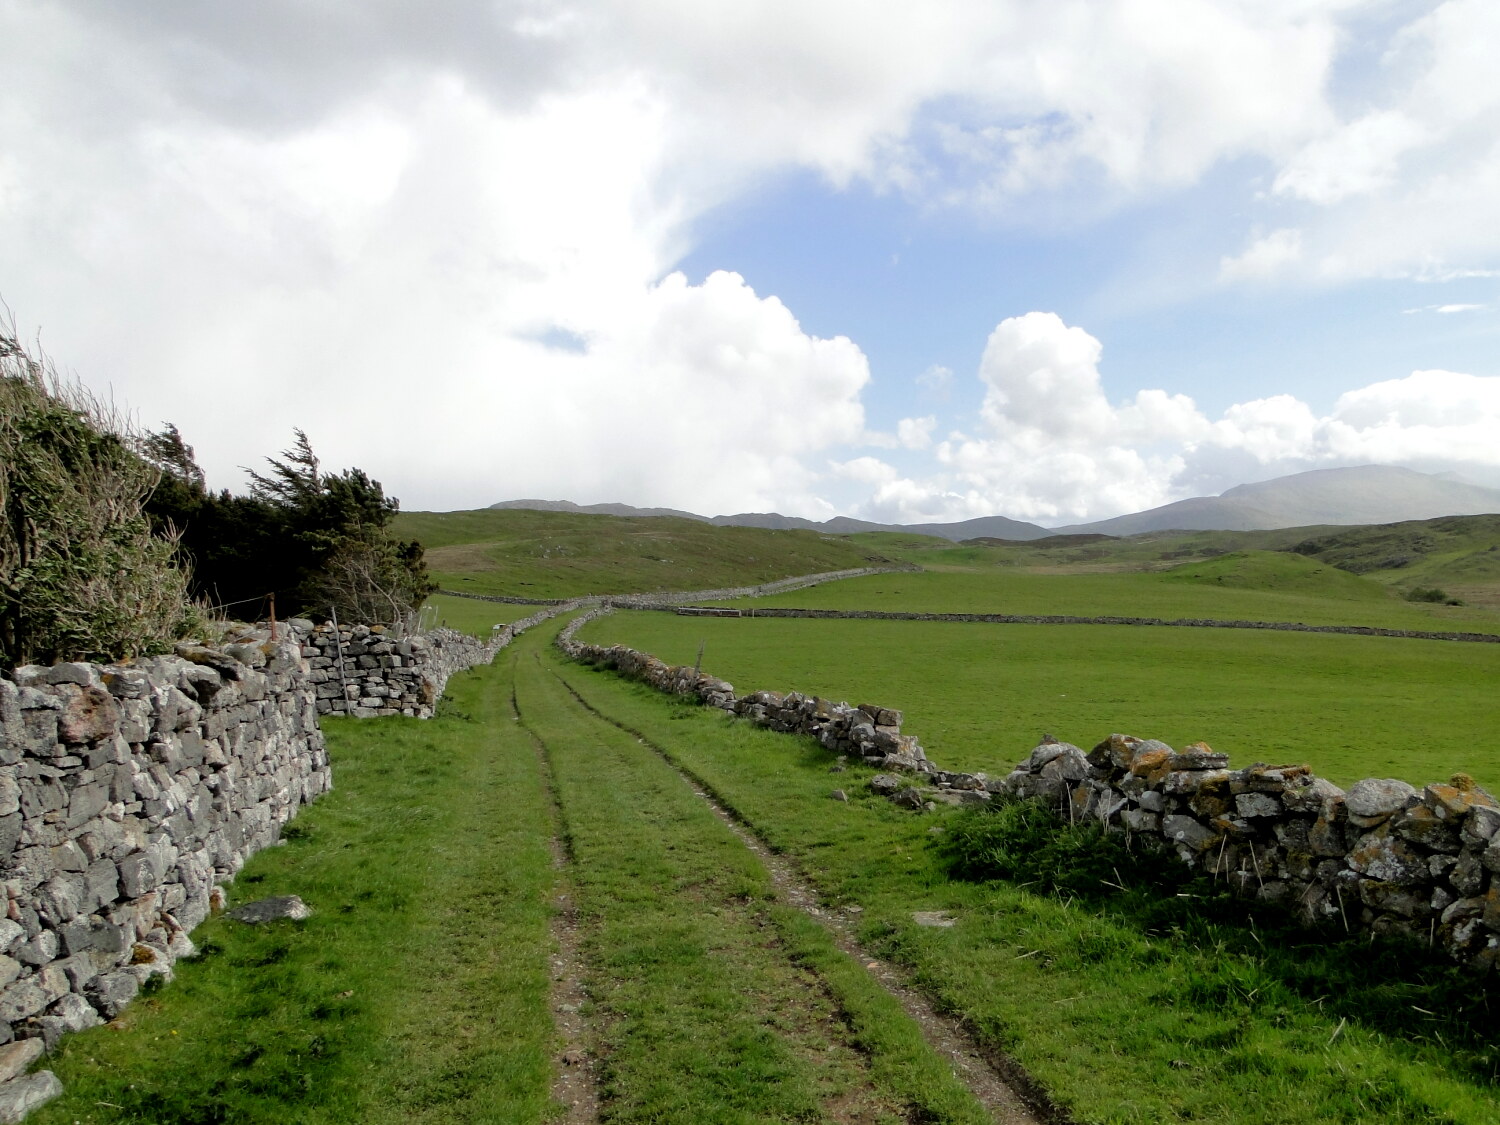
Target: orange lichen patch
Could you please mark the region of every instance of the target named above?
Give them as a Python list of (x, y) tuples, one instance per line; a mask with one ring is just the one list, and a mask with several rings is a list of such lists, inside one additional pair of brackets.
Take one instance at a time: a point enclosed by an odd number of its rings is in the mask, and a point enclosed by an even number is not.
[(1445, 819), (1455, 819), (1466, 815), (1474, 806), (1498, 807), (1494, 798), (1465, 775), (1457, 775), (1451, 780), (1465, 784), (1436, 784), (1427, 786), (1423, 793), (1424, 804), (1439, 817)]
[(1133, 775), (1142, 777), (1152, 784), (1158, 783), (1165, 778), (1169, 770), (1171, 751), (1160, 749), (1152, 749), (1135, 755), (1130, 761), (1129, 768)]

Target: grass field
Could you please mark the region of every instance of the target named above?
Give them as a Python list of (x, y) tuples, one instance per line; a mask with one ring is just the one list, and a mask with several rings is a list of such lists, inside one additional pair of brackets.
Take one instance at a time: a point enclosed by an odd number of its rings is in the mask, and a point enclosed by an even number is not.
[(550, 598), (592, 594), (645, 592), (669, 589), (701, 589), (758, 584), (784, 577), (877, 565), (889, 560), (878, 550), (850, 542), (847, 538), (802, 531), (728, 527), (675, 518), (627, 518), (582, 514), (485, 509), (450, 513), (399, 513), (395, 533), (422, 541), (430, 570), (442, 587), (477, 594)]
[[(492, 667), (456, 677), (438, 718), (331, 722), (336, 789), (295, 821), (287, 844), (254, 857), (231, 890), (234, 900), (298, 892), (315, 908), (310, 920), (255, 929), (215, 918), (196, 931), (205, 955), (179, 965), (178, 981), (137, 1001), (114, 1026), (67, 1038), (51, 1062), (67, 1093), (31, 1118), (44, 1125), (130, 1123), (512, 1122), (541, 1125), (562, 1112), (549, 1097), (559, 1044), (549, 1014), (554, 892), (565, 886), (574, 900), (604, 1121), (697, 1124), (704, 1122), (980, 1122), (986, 1118), (892, 999), (809, 918), (775, 898), (766, 871), (672, 767), (685, 768), (804, 874), (832, 909), (856, 908), (860, 939), (964, 1020), (984, 1047), (1010, 1052), (1079, 1123), (1495, 1122), (1500, 1114), (1485, 988), (1453, 988), (1453, 975), (1410, 951), (1363, 944), (1265, 951), (1253, 923), (1198, 924), (1184, 911), (1133, 912), (1111, 897), (1060, 898), (1004, 883), (951, 879), (941, 842), (964, 813), (910, 814), (868, 794), (864, 766), (832, 776), (826, 751), (563, 660), (545, 644), (555, 625), (529, 632)], [(866, 626), (869, 622), (689, 621), (689, 626)], [(946, 911), (957, 923), (947, 929), (918, 926), (914, 911)], [(552, 839), (565, 841), (569, 864), (553, 867)], [(615, 625), (686, 620), (643, 613)], [(1338, 965), (1336, 988), (1319, 975), (1318, 965)]]
[(1407, 602), (1376, 582), (1297, 555), (1252, 552), (1185, 564), (1166, 571), (1097, 573), (1070, 571), (1053, 573), (1001, 568), (892, 573), (855, 578), (757, 600), (756, 605), (928, 612), (1234, 619), (1369, 626), (1430, 631), (1500, 632), (1500, 613), (1476, 607), (1458, 607)]
[[(781, 852), (795, 860), (833, 903), (859, 904), (865, 941), (909, 969), (943, 1004), (962, 1014), (984, 1043), (1012, 1052), (1080, 1122), (1151, 1123), (1182, 1120), (1271, 1125), (1322, 1122), (1492, 1122), (1500, 1117), (1484, 990), (1449, 988), (1467, 1007), (1435, 1024), (1418, 1012), (1452, 975), (1409, 954), (1355, 943), (1328, 948), (1324, 937), (1310, 938), (1304, 955), (1268, 956), (1252, 925), (1191, 926), (1158, 914), (1153, 925), (1102, 903), (1053, 898), (1000, 882), (973, 884), (949, 879), (935, 836), (965, 814), (911, 815), (863, 793), (864, 769), (830, 777), (827, 753), (806, 740), (776, 735), (701, 708), (674, 707), (653, 692), (600, 671), (574, 668), (563, 673), (592, 704), (664, 747)], [(958, 923), (943, 930), (918, 926), (912, 912), (946, 910)], [(1335, 992), (1308, 967), (1331, 962), (1348, 967)], [(855, 796), (848, 804), (828, 800), (835, 783)]]
[(920, 738), (932, 758), (950, 768), (1003, 774), (1046, 733), (1089, 747), (1113, 731), (1160, 738), (1175, 746), (1202, 739), (1242, 764), (1303, 762), (1342, 785), (1367, 776), (1396, 776), (1421, 785), (1465, 770), (1500, 794), (1500, 749), (1489, 736), (1500, 673), (1500, 645), (1320, 634), (1159, 627), (994, 625), (904, 621), (692, 618), (638, 611), (605, 617), (586, 626), (579, 639), (630, 645), (679, 664), (693, 664), (703, 643), (703, 667), (735, 683), (738, 690), (798, 690), (856, 703), (868, 701), (906, 711), (906, 729)]
[(430, 618), (436, 625), (450, 628), (486, 638), (496, 624), (507, 624), (536, 613), (541, 606), (488, 602), (477, 599), (435, 594), (428, 597), (425, 606), (431, 607)]

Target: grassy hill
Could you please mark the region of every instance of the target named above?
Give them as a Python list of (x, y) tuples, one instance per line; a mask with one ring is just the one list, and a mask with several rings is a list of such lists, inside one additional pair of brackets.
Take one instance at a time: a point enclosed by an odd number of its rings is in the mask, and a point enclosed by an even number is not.
[(483, 509), (448, 513), (401, 512), (394, 522), (397, 535), (420, 540), (427, 548), (428, 567), (443, 588), (478, 594), (548, 598), (598, 593), (626, 593), (757, 584), (790, 576), (890, 563), (890, 554), (843, 537), (807, 531), (712, 526), (701, 522), (671, 518), (624, 518), (590, 514)]

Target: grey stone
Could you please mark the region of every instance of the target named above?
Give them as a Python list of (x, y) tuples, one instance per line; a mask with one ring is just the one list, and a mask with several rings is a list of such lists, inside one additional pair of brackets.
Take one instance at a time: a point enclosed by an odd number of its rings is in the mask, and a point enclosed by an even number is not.
[(876, 774), (869, 779), (868, 786), (875, 793), (888, 796), (894, 793), (902, 787), (904, 783), (899, 778), (886, 774)]
[(1221, 836), (1203, 825), (1193, 817), (1181, 815), (1171, 815), (1164, 818), (1162, 824), (1163, 834), (1169, 839), (1196, 851), (1201, 851), (1211, 844), (1219, 841)]
[(1345, 801), (1351, 821), (1363, 827), (1371, 827), (1386, 819), (1418, 798), (1417, 790), (1407, 782), (1396, 779), (1367, 779), (1355, 783), (1345, 794)]
[(297, 894), (271, 897), (246, 904), (226, 912), (227, 917), (246, 924), (258, 924), (281, 919), (301, 920), (310, 916), (311, 910)]
[(956, 920), (947, 911), (917, 911), (912, 914), (913, 921), (919, 926), (930, 928), (951, 928), (956, 924)]
[(39, 1039), (26, 1039), (8, 1043), (0, 1047), (0, 1083), (6, 1083), (23, 1073), (44, 1054), (44, 1046)]
[(31, 966), (39, 966), (50, 962), (58, 957), (59, 943), (57, 933), (49, 929), (42, 929), (36, 936), (22, 943), (13, 951), (16, 959)]
[(53, 1100), (63, 1092), (63, 1085), (52, 1072), (43, 1070), (13, 1080), (0, 1086), (0, 1123), (20, 1123), (33, 1110)]
[(138, 994), (140, 981), (136, 975), (123, 969), (103, 974), (85, 986), (84, 995), (105, 1018), (112, 1019)]
[(14, 982), (0, 992), (0, 1019), (10, 1024), (39, 1013), (47, 1006), (49, 999), (46, 993), (34, 978), (26, 978)]
[(1248, 792), (1239, 794), (1234, 798), (1237, 811), (1241, 817), (1272, 817), (1281, 815), (1284, 811), (1282, 803), (1269, 793)]

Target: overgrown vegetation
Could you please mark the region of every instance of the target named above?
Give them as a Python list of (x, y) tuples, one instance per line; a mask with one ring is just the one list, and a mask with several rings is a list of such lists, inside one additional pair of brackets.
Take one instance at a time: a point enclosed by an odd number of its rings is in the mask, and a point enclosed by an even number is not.
[(45, 358), (20, 344), (13, 327), (0, 326), (0, 667), (74, 659), (105, 661), (160, 649), (192, 628), (197, 618), (171, 543), (155, 534), (142, 506), (159, 481), (160, 472), (139, 455), (139, 439), (119, 413), (80, 387), (62, 380)]
[(391, 524), (400, 505), (363, 471), (354, 467), (336, 474), (324, 472), (305, 432), (296, 429), (292, 448), (269, 460), (267, 473), (251, 472), (248, 495), (208, 491), (193, 452), (173, 425), (150, 435), (146, 450), (162, 471), (162, 481), (146, 504), (159, 532), (177, 538), (197, 596), (231, 615), (253, 616), (267, 612), (272, 595), (280, 614), (336, 612), (345, 621), (387, 623), (408, 620), (434, 586), (427, 574), (421, 544), (392, 535)]

